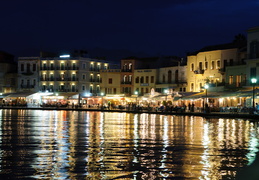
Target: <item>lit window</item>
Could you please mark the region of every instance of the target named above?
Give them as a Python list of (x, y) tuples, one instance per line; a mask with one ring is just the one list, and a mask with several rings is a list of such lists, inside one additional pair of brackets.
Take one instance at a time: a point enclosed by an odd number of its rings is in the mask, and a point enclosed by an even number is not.
[(232, 85), (233, 83), (233, 75), (229, 76), (229, 84)]

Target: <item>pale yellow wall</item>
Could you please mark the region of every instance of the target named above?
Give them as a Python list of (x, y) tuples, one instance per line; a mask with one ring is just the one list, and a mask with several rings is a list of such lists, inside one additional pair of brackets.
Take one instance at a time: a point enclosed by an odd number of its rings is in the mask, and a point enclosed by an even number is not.
[[(213, 83), (220, 82), (224, 81), (225, 76), (223, 75), (225, 74), (220, 73), (220, 69), (223, 68), (223, 64), (225, 59), (229, 63), (232, 58), (234, 63), (238, 61), (239, 61), (237, 54), (237, 49), (228, 49), (226, 50), (217, 50), (204, 52), (200, 52), (196, 55), (187, 56), (187, 87), (187, 91), (190, 92), (199, 92), (203, 89), (200, 87), (205, 85), (206, 79), (209, 79), (211, 83), (212, 81)], [(199, 65), (200, 61), (202, 64), (202, 69), (205, 72), (201, 73), (195, 74), (195, 70), (199, 70)], [(194, 71), (192, 71), (191, 66), (192, 68), (192, 64), (194, 64)], [(207, 62), (207, 69), (205, 66), (205, 62)], [(214, 61), (214, 68), (212, 68), (212, 65)], [(220, 62), (219, 67), (217, 61), (219, 61)], [(193, 89), (191, 85), (191, 84), (193, 83)]]
[[(101, 87), (101, 92), (104, 93), (106, 88), (106, 94), (113, 94), (115, 93), (114, 88), (116, 88), (116, 94), (120, 94), (121, 91), (120, 86), (121, 81), (120, 80), (120, 74), (121, 74), (119, 69), (111, 69), (107, 70), (102, 70), (100, 73), (100, 75), (102, 79), (102, 81), (100, 85)], [(109, 79), (111, 78), (112, 80), (112, 84), (109, 84)]]
[[(144, 95), (146, 93), (150, 93), (151, 89), (154, 88), (155, 88), (156, 81), (157, 71), (156, 69), (137, 69), (139, 70), (135, 70), (134, 73), (133, 86), (134, 84), (134, 92), (138, 89), (139, 89), (139, 93), (141, 93), (141, 89), (143, 88)], [(140, 78), (143, 77), (144, 79), (144, 83), (141, 83)], [(153, 83), (151, 83), (151, 78), (153, 75), (154, 79)], [(136, 83), (136, 78), (139, 77), (139, 83)], [(148, 82), (146, 82), (146, 77), (148, 77)], [(148, 92), (146, 90), (147, 88)]]

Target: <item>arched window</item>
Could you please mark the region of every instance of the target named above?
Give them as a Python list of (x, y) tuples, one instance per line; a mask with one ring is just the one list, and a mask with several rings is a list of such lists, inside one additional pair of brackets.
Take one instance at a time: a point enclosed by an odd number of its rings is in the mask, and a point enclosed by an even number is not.
[(168, 72), (168, 83), (172, 83), (172, 71), (170, 69)]
[(139, 77), (136, 77), (135, 82), (135, 83), (139, 83)]
[(144, 78), (143, 75), (140, 79), (140, 83), (144, 83)]
[(178, 83), (179, 81), (179, 71), (177, 69), (175, 72), (175, 83)]

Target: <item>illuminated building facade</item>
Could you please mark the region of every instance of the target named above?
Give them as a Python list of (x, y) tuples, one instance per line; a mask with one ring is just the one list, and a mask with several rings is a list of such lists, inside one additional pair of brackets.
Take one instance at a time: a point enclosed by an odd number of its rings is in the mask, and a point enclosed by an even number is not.
[(156, 69), (137, 69), (135, 70), (134, 71), (134, 78), (135, 76), (134, 83), (134, 92), (136, 91), (138, 95), (139, 95), (143, 96), (144, 94), (152, 92), (151, 91), (151, 89), (155, 89), (156, 85), (156, 81), (157, 71)]
[(82, 94), (82, 95), (86, 93), (90, 95), (97, 95), (100, 91), (100, 81), (101, 83), (100, 70), (103, 69), (108, 69), (109, 65), (105, 62), (101, 60), (94, 59), (81, 57), (74, 58), (67, 55), (68, 56), (61, 56), (57, 58), (40, 58), (39, 84), (40, 90), (43, 92), (47, 91), (50, 92), (70, 92)]
[(101, 70), (100, 73), (101, 78), (102, 76), (102, 81), (100, 85), (101, 87), (101, 93), (104, 93), (105, 95), (110, 94), (119, 94), (121, 91), (120, 82), (121, 84), (120, 78), (121, 70), (119, 69), (109, 69), (107, 70)]
[(166, 90), (172, 90), (173, 92), (177, 91), (178, 92), (186, 92), (187, 83), (186, 74), (186, 65), (180, 65), (179, 63), (179, 65), (168, 67), (159, 68), (158, 71), (156, 86), (156, 92), (160, 92), (162, 93)]
[(199, 92), (203, 90), (205, 83), (209, 83), (211, 87), (221, 87), (228, 86), (228, 82), (225, 82), (225, 75), (226, 67), (245, 64), (246, 52), (246, 41), (240, 41), (227, 44), (206, 47), (197, 52), (187, 55), (187, 69), (186, 71), (188, 83), (187, 90), (189, 92)]

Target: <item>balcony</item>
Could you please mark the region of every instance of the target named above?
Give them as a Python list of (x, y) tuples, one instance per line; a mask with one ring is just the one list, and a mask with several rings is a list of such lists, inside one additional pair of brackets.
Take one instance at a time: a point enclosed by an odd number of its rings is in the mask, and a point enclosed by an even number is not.
[(195, 74), (204, 74), (204, 70), (203, 69), (200, 69), (193, 71)]
[(67, 78), (67, 81), (78, 81), (78, 78), (72, 77), (74, 78)]
[(35, 87), (35, 85), (21, 85), (21, 89), (30, 89)]
[(66, 81), (68, 79), (66, 78), (56, 78), (56, 81)]
[(132, 82), (130, 81), (122, 81), (121, 84), (132, 84)]

